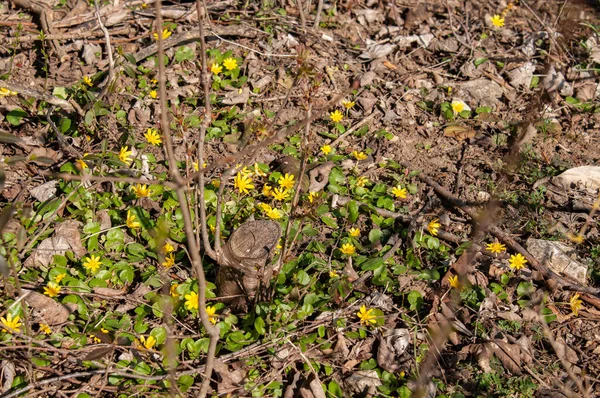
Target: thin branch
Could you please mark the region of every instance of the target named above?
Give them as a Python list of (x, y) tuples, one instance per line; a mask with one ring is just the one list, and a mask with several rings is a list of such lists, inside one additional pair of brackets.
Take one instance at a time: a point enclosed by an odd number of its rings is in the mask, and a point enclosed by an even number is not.
[(114, 66), (114, 62), (110, 37), (110, 35), (107, 29), (104, 25), (101, 19), (100, 12), (98, 4), (98, 0), (95, 0), (94, 3), (96, 17), (98, 21), (100, 28), (104, 34), (106, 42), (106, 49), (108, 57), (109, 63), (108, 68), (109, 66), (109, 75), (105, 85), (107, 88), (111, 83), (115, 77)]

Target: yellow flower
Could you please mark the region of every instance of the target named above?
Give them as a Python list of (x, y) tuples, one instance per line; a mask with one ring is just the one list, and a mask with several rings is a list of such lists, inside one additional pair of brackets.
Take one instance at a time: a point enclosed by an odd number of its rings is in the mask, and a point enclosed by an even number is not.
[(100, 256), (96, 256), (92, 255), (84, 259), (83, 267), (92, 273), (96, 273), (98, 269), (99, 269), (101, 264), (100, 260)]
[(289, 191), (286, 189), (282, 187), (280, 187), (274, 189), (272, 195), (274, 199), (279, 201), (283, 201), (289, 197)]
[(510, 268), (513, 269), (518, 270), (524, 268), (527, 261), (525, 257), (519, 253), (515, 254), (517, 255), (511, 255), (509, 262)]
[(156, 99), (158, 95), (158, 94), (156, 90), (152, 90), (149, 92), (149, 96), (154, 99)]
[(252, 179), (250, 176), (242, 174), (241, 172), (238, 172), (234, 180), (234, 187), (241, 193), (249, 194), (249, 190), (250, 190), (254, 189), (254, 185), (252, 183)]
[(95, 344), (96, 343), (101, 343), (102, 341), (102, 340), (95, 336), (90, 334), (89, 336)]
[(91, 78), (88, 76), (84, 76), (83, 79), (84, 84), (85, 84), (91, 87), (93, 84)]
[(280, 210), (274, 208), (270, 208), (266, 210), (265, 209), (265, 213), (269, 218), (274, 220), (279, 219), (281, 218), (282, 214)]
[(356, 181), (356, 186), (360, 187), (364, 187), (369, 180), (365, 177), (363, 176), (359, 176)]
[(198, 310), (198, 296), (196, 292), (192, 291), (191, 292), (183, 297), (186, 299), (185, 306), (188, 310), (192, 311), (193, 310)]
[(329, 277), (333, 279), (334, 278), (335, 278), (339, 277), (338, 273), (336, 271), (332, 270), (329, 273)]
[(77, 165), (78, 165), (80, 170), (83, 170), (88, 168), (88, 166), (84, 160), (82, 159), (78, 159), (75, 161)]
[[(163, 29), (161, 37), (162, 39), (166, 39), (171, 36), (172, 32), (167, 29)], [(157, 40), (159, 39), (159, 36), (157, 32), (153, 33), (154, 39)]]
[(147, 185), (139, 183), (132, 187), (132, 189), (137, 198), (148, 197), (150, 196), (150, 191)]
[(121, 161), (129, 165), (132, 161), (130, 158), (131, 154), (132, 156), (132, 151), (128, 151), (128, 147), (127, 146), (120, 148), (119, 158)]
[(236, 69), (238, 67), (237, 60), (231, 57), (230, 57), (223, 60), (223, 66), (229, 71)]
[(356, 250), (354, 245), (350, 243), (344, 243), (341, 248), (341, 252), (346, 255), (354, 255)]
[(148, 129), (144, 136), (146, 137), (147, 142), (155, 146), (159, 146), (162, 142), (162, 140), (159, 133), (156, 129), (150, 128), (148, 128)]
[(173, 266), (175, 263), (175, 258), (173, 253), (169, 253), (165, 258), (165, 260), (162, 264), (165, 268), (169, 268)]
[(206, 312), (209, 318), (209, 320), (213, 325), (217, 323), (217, 317), (215, 316), (216, 312), (216, 308), (212, 306), (207, 306), (206, 308)]
[(368, 156), (363, 152), (353, 151), (351, 154), (355, 159), (360, 161), (363, 160), (367, 159)]
[(286, 175), (280, 177), (278, 181), (278, 184), (282, 187), (287, 188), (285, 189), (290, 189), (294, 187), (294, 182), (295, 176), (288, 173), (284, 174)]
[(490, 17), (490, 20), (493, 25), (497, 27), (503, 27), (505, 22), (505, 19), (499, 15), (495, 15), (492, 17)]
[(271, 209), (271, 206), (265, 203), (260, 203), (256, 206), (259, 207), (262, 211), (266, 212)]
[(20, 333), (20, 327), (23, 324), (19, 322), (20, 318), (19, 314), (13, 318), (12, 314), (8, 313), (6, 318), (2, 317), (0, 317), (0, 324), (3, 328), (2, 331), (7, 333), (11, 333), (15, 332)]
[(256, 163), (254, 165), (254, 175), (261, 177), (265, 177), (266, 175), (266, 173), (261, 170), (259, 165), (260, 164)]
[(580, 293), (576, 293), (571, 296), (570, 300), (570, 304), (571, 310), (575, 316), (578, 316), (579, 311), (582, 306), (583, 302), (580, 298)]
[(12, 91), (6, 88), (0, 88), (0, 97), (11, 96), (16, 96), (17, 94), (17, 92)]
[(219, 188), (220, 186), (220, 180), (215, 178), (211, 182), (214, 187)]
[(359, 237), (361, 232), (360, 233), (360, 229), (356, 228), (350, 228), (348, 232), (351, 237)]
[(150, 336), (147, 338), (146, 338), (143, 336), (141, 336), (139, 340), (142, 347), (148, 350), (152, 349), (157, 342), (156, 338), (154, 336)]
[(146, 9), (148, 7), (147, 3), (142, 3), (141, 6), (142, 9)]
[(503, 244), (496, 241), (496, 242), (491, 243), (486, 245), (486, 250), (490, 251), (492, 253), (501, 253), (505, 251), (506, 251), (506, 246)]
[(66, 277), (66, 273), (63, 273), (59, 274), (54, 277), (54, 281), (57, 283), (59, 283)]
[(174, 246), (172, 245), (168, 242), (166, 242), (163, 247), (163, 252), (168, 254), (169, 253), (174, 252), (175, 250)]
[(362, 305), (357, 315), (360, 320), (360, 323), (366, 326), (372, 325), (376, 325), (377, 323), (376, 317), (374, 313), (373, 309), (371, 309), (367, 310), (366, 306)]
[(439, 229), (441, 226), (440, 222), (439, 224), (438, 222), (439, 218), (438, 220), (437, 218), (433, 220), (428, 224), (427, 228), (429, 232), (432, 236), (436, 236), (438, 233)]
[(51, 327), (50, 329), (49, 325), (42, 323), (40, 323), (39, 326), (39, 330), (45, 334), (48, 335), (50, 335), (52, 332)]
[(245, 176), (249, 176), (251, 177), (253, 173), (251, 169), (250, 169), (246, 166), (245, 165), (241, 171), (240, 169), (240, 173)]
[(330, 119), (334, 122), (336, 123), (341, 121), (343, 118), (343, 114), (338, 110), (336, 110), (330, 113)]
[(349, 110), (350, 109), (355, 105), (355, 102), (353, 101), (348, 101), (344, 100), (343, 99), (342, 104), (345, 108)]
[(155, 85), (159, 82), (158, 81), (157, 79), (151, 79), (151, 84)]
[(318, 197), (318, 193), (316, 192), (310, 192), (308, 195), (308, 199), (310, 203), (313, 203), (314, 199)]
[(177, 289), (179, 285), (178, 283), (173, 283), (170, 287), (170, 295), (174, 298), (175, 298), (179, 297), (179, 293), (178, 293)]
[(44, 294), (51, 298), (57, 297), (60, 293), (61, 288), (57, 283), (53, 282), (49, 282), (45, 288), (44, 286)]
[(136, 216), (130, 212), (132, 211), (130, 210), (128, 210), (127, 215), (126, 224), (128, 228), (133, 229), (139, 228), (141, 224), (138, 222), (134, 220), (136, 220)]
[(397, 186), (392, 189), (392, 193), (399, 199), (405, 199), (407, 196), (407, 190), (406, 188), (402, 188), (399, 186)]
[(210, 69), (213, 74), (217, 75), (222, 72), (223, 67), (216, 63), (214, 63), (211, 65), (211, 69)]
[(331, 154), (332, 149), (330, 145), (326, 144), (327, 145), (323, 145), (320, 149), (323, 154), (328, 155), (330, 152)]
[(458, 278), (458, 276), (454, 275), (456, 276), (450, 276), (448, 277), (448, 281), (451, 287), (457, 289), (461, 288), (460, 287), (460, 284)]
[(451, 103), (452, 110), (455, 115), (459, 114), (464, 111), (471, 111), (471, 108), (463, 101), (458, 99), (454, 99)]

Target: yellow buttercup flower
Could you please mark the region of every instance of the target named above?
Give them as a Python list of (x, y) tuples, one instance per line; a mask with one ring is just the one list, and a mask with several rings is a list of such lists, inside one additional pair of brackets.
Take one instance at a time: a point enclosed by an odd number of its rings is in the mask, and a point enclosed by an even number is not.
[(343, 102), (342, 100), (342, 105), (347, 109), (349, 110), (350, 109), (355, 105), (355, 102), (353, 101), (348, 101), (344, 100)]
[(353, 151), (351, 154), (355, 159), (359, 161), (367, 159), (368, 155), (365, 153), (361, 151), (362, 152), (357, 151)]
[(492, 24), (496, 27), (503, 27), (505, 23), (505, 19), (499, 15), (495, 15), (489, 18)]
[(17, 95), (17, 92), (13, 91), (10, 90), (6, 88), (0, 87), (0, 97), (15, 96)]
[(346, 255), (351, 255), (355, 254), (356, 250), (354, 245), (350, 243), (344, 243), (341, 248), (341, 252)]
[(282, 187), (288, 189), (290, 189), (294, 187), (294, 182), (295, 176), (291, 174), (287, 173), (285, 175), (280, 177), (278, 181), (278, 184)]
[(576, 293), (571, 296), (570, 301), (570, 305), (572, 313), (576, 316), (578, 316), (579, 310), (581, 309), (583, 302), (580, 298), (580, 293)]
[(265, 177), (266, 175), (266, 173), (262, 171), (258, 163), (255, 163), (253, 167), (254, 167), (254, 175), (258, 176), (259, 177)]
[(162, 264), (165, 268), (169, 268), (173, 266), (175, 264), (175, 260), (174, 253), (170, 253), (165, 257), (165, 261)]
[(238, 67), (237, 60), (231, 57), (230, 57), (223, 60), (223, 66), (229, 71), (236, 69)]
[(436, 236), (438, 233), (439, 229), (441, 226), (442, 225), (438, 222), (439, 218), (438, 220), (437, 218), (433, 220), (428, 224), (427, 228), (429, 232), (432, 236)]
[(57, 283), (59, 283), (67, 276), (66, 273), (60, 273), (62, 274), (58, 274), (54, 277), (54, 281)]
[(83, 170), (88, 168), (88, 166), (84, 160), (82, 159), (78, 159), (75, 161), (77, 165), (78, 165), (80, 170)]
[(178, 293), (177, 289), (179, 285), (178, 283), (173, 283), (170, 287), (170, 295), (174, 298), (175, 298), (179, 297), (179, 293)]
[(333, 279), (334, 278), (335, 278), (339, 277), (338, 273), (336, 271), (332, 270), (329, 273), (329, 277)]
[(327, 144), (324, 144), (320, 149), (323, 154), (328, 155), (332, 150), (331, 146)]
[(139, 342), (141, 346), (140, 348), (142, 347), (148, 350), (152, 349), (155, 345), (157, 341), (155, 337), (150, 335), (148, 338), (142, 336), (139, 338)]
[(120, 148), (119, 158), (121, 161), (129, 165), (132, 161), (130, 157), (131, 156), (133, 152), (128, 150), (128, 146), (127, 146)]
[(39, 326), (39, 330), (43, 333), (47, 335), (50, 335), (52, 332), (51, 327), (50, 329), (49, 325), (42, 323), (40, 323)]
[(166, 242), (163, 247), (163, 252), (168, 254), (169, 253), (174, 252), (175, 250), (174, 246), (172, 245), (168, 242)]
[(83, 266), (84, 268), (92, 273), (96, 273), (100, 267), (101, 263), (100, 260), (100, 256), (96, 256), (92, 255), (84, 259)]
[(11, 334), (15, 332), (20, 333), (20, 328), (23, 324), (18, 321), (20, 320), (20, 316), (18, 315), (13, 318), (12, 314), (9, 313), (6, 317), (0, 317), (0, 325), (3, 329), (1, 330), (6, 333), (10, 333)]
[(348, 231), (350, 236), (353, 237), (359, 237), (361, 232), (360, 233), (360, 229), (356, 228), (350, 228)]
[(405, 199), (407, 196), (407, 189), (399, 186), (397, 186), (392, 189), (392, 193), (394, 194), (396, 198), (401, 199)]
[(240, 172), (238, 172), (234, 180), (234, 187), (241, 193), (243, 193), (248, 194), (250, 190), (254, 189), (254, 185), (252, 183), (252, 179), (251, 177)]
[(267, 197), (271, 195), (272, 193), (272, 187), (270, 185), (266, 184), (263, 186), (262, 193), (263, 195)]
[(343, 114), (338, 110), (336, 110), (330, 113), (330, 118), (333, 122), (337, 123), (341, 121), (343, 118)]
[(308, 195), (308, 199), (310, 203), (313, 203), (314, 199), (318, 197), (318, 193), (316, 192), (310, 192)]
[(368, 178), (367, 178), (363, 176), (359, 176), (356, 181), (356, 186), (359, 187), (365, 187), (365, 185), (369, 182)]
[(217, 75), (222, 72), (223, 68), (219, 64), (215, 63), (214, 62), (211, 66), (211, 72), (215, 75)]
[(152, 90), (149, 92), (149, 96), (153, 99), (156, 99), (158, 96), (158, 94), (156, 90)]
[(448, 281), (451, 287), (457, 289), (461, 288), (460, 287), (458, 276), (454, 275), (456, 276), (450, 276), (448, 277)]
[(289, 191), (283, 187), (279, 187), (274, 189), (272, 195), (275, 200), (279, 201), (283, 201), (289, 197)]
[(283, 216), (282, 215), (281, 211), (275, 208), (270, 208), (266, 210), (265, 209), (265, 213), (269, 218), (274, 220), (279, 219)]
[[(167, 29), (163, 29), (161, 36), (162, 40), (166, 39), (171, 36), (172, 32)], [(153, 35), (154, 39), (157, 40), (159, 39), (159, 35), (156, 31)]]
[(161, 136), (157, 130), (153, 128), (148, 128), (147, 131), (144, 136), (146, 138), (147, 142), (155, 146), (159, 146), (162, 142)]
[(53, 282), (49, 282), (45, 288), (44, 286), (44, 295), (46, 295), (51, 298), (57, 297), (60, 293), (61, 288), (57, 283)]
[(185, 306), (188, 310), (192, 311), (193, 310), (198, 310), (198, 296), (196, 292), (192, 291), (191, 292), (183, 297), (186, 299)]
[(207, 306), (206, 308), (206, 312), (209, 318), (209, 320), (213, 325), (217, 323), (217, 317), (215, 316), (216, 312), (216, 308), (212, 306)]
[(357, 315), (360, 321), (360, 323), (366, 326), (372, 325), (376, 325), (377, 323), (376, 316), (374, 313), (373, 309), (367, 309), (365, 305), (362, 305)]
[(91, 87), (93, 84), (91, 78), (88, 76), (84, 76), (83, 79), (84, 84), (85, 84)]
[(509, 260), (509, 265), (511, 269), (519, 270), (520, 269), (524, 268), (527, 262), (526, 258), (522, 255), (519, 253), (515, 254), (517, 255), (511, 255), (510, 259)]
[(506, 251), (506, 246), (503, 244), (499, 242), (494, 242), (486, 245), (486, 250), (490, 251), (492, 253), (501, 253), (505, 251)]
[(150, 190), (148, 186), (144, 184), (139, 184), (139, 183), (132, 187), (132, 189), (137, 198), (148, 197), (150, 196)]
[(142, 225), (137, 221), (136, 220), (136, 216), (130, 212), (132, 211), (130, 210), (128, 210), (127, 214), (126, 223), (127, 227), (131, 229), (135, 229), (140, 227)]

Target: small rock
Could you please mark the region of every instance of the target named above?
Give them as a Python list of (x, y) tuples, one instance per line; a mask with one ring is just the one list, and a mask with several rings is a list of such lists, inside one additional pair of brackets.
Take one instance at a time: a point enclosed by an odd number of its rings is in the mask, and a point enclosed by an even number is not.
[(545, 264), (555, 272), (561, 275), (570, 277), (582, 284), (586, 284), (587, 266), (578, 262), (569, 257), (568, 253), (574, 253), (574, 249), (566, 245), (559, 242), (529, 238), (526, 243), (527, 250), (541, 262)]

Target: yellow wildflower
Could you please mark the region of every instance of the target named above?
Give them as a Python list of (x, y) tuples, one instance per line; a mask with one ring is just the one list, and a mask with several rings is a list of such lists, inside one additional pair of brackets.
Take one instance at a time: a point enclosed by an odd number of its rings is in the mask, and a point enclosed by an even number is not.
[(44, 295), (46, 295), (51, 298), (57, 297), (60, 293), (61, 288), (57, 283), (53, 282), (49, 282), (45, 288), (44, 286)]
[(121, 161), (129, 165), (132, 161), (130, 157), (132, 155), (132, 151), (128, 151), (128, 147), (127, 146), (120, 148), (119, 158)]
[(126, 223), (127, 227), (131, 229), (135, 229), (140, 227), (141, 225), (138, 221), (134, 221), (136, 220), (136, 216), (135, 215), (131, 213), (131, 210), (128, 210), (127, 214)]
[(266, 175), (266, 173), (262, 171), (258, 163), (255, 163), (254, 166), (254, 175), (261, 177), (265, 177)]
[(355, 159), (359, 161), (367, 159), (368, 156), (365, 153), (361, 151), (362, 152), (357, 151), (353, 151), (351, 154)]
[(96, 256), (92, 255), (84, 259), (83, 266), (84, 268), (92, 273), (96, 273), (98, 269), (99, 269), (101, 264), (100, 260), (100, 256)]
[(571, 296), (570, 301), (570, 305), (572, 313), (576, 316), (578, 316), (579, 311), (582, 306), (583, 302), (580, 298), (580, 293), (576, 293)]
[(356, 250), (354, 245), (350, 243), (344, 243), (341, 248), (341, 252), (346, 255), (351, 255), (355, 254)]
[(59, 283), (66, 277), (66, 273), (63, 273), (59, 274), (54, 277), (54, 281), (57, 283)]
[(216, 308), (212, 306), (207, 306), (206, 308), (206, 312), (209, 318), (209, 320), (213, 325), (217, 323), (217, 317), (215, 316), (216, 312)]
[(149, 96), (153, 99), (156, 99), (158, 96), (158, 94), (156, 90), (152, 90), (149, 92)]
[(310, 192), (308, 195), (308, 199), (310, 203), (313, 203), (314, 199), (318, 197), (318, 193), (316, 192)]
[(175, 298), (179, 297), (179, 293), (178, 293), (177, 289), (179, 286), (179, 284), (177, 283), (173, 283), (170, 287), (170, 295), (174, 298)]
[[(161, 36), (162, 40), (166, 39), (171, 36), (172, 32), (167, 29), (163, 29)], [(153, 35), (154, 39), (157, 40), (159, 39), (159, 35), (156, 31)]]
[(359, 176), (356, 181), (356, 186), (359, 187), (365, 187), (366, 183), (370, 182), (369, 181), (368, 178), (367, 178), (363, 176)]
[(161, 136), (157, 130), (152, 128), (148, 128), (147, 131), (144, 135), (148, 143), (149, 143), (155, 146), (159, 146), (162, 142)]
[(84, 84), (86, 84), (86, 85), (91, 87), (93, 84), (91, 78), (88, 76), (84, 76), (83, 79)]
[(237, 60), (231, 57), (229, 57), (223, 60), (223, 66), (229, 71), (236, 69), (238, 67)]
[(338, 110), (336, 110), (330, 113), (330, 118), (333, 122), (337, 123), (341, 121), (343, 118), (343, 114)]
[(448, 281), (451, 287), (457, 289), (461, 288), (460, 287), (460, 284), (458, 278), (458, 276), (454, 275), (456, 276), (450, 276), (448, 277)]
[(10, 89), (4, 88), (0, 88), (0, 97), (11, 96), (16, 96), (17, 94), (17, 92), (9, 90)]
[(238, 172), (234, 180), (234, 187), (241, 193), (243, 193), (248, 194), (250, 190), (254, 189), (254, 185), (252, 183), (252, 179), (251, 177), (240, 172)]
[(175, 260), (174, 253), (170, 253), (165, 257), (165, 261), (162, 264), (165, 268), (169, 268), (173, 266), (175, 264)]
[(438, 233), (439, 229), (441, 226), (442, 225), (438, 222), (439, 218), (438, 220), (437, 218), (433, 220), (428, 224), (427, 228), (429, 232), (432, 236), (436, 236)]
[(405, 199), (407, 196), (407, 190), (406, 188), (402, 188), (399, 186), (397, 186), (392, 189), (392, 193), (399, 199)]
[(142, 9), (146, 9), (148, 6), (148, 4), (146, 3), (142, 3), (141, 6)]
[(280, 177), (278, 181), (278, 184), (282, 187), (287, 188), (285, 189), (290, 189), (294, 187), (294, 182), (295, 176), (288, 173), (284, 174), (286, 175)]
[(78, 165), (80, 170), (83, 170), (88, 168), (88, 166), (84, 160), (82, 159), (78, 159), (75, 161), (77, 165)]
[(376, 325), (377, 323), (376, 317), (374, 313), (373, 309), (367, 309), (365, 305), (361, 305), (359, 312), (358, 311), (357, 316), (360, 320), (360, 323), (366, 326), (372, 325)]
[(524, 268), (527, 261), (525, 257), (519, 253), (515, 254), (517, 255), (511, 255), (509, 262), (510, 268), (513, 269), (518, 270)]
[(507, 250), (505, 245), (497, 241), (486, 245), (486, 250), (490, 251), (492, 253), (501, 253)]
[(265, 209), (265, 213), (269, 218), (274, 220), (279, 219), (283, 216), (282, 215), (281, 211), (275, 208), (270, 208), (266, 210)]
[(323, 154), (328, 155), (332, 150), (331, 146), (327, 144), (324, 144), (320, 149)]
[(286, 189), (282, 187), (280, 187), (274, 189), (272, 195), (274, 199), (279, 201), (283, 201), (289, 197), (289, 191)]
[(333, 278), (337, 278), (339, 276), (337, 272), (333, 270), (332, 269), (329, 273), (329, 277), (333, 279)]
[(361, 232), (360, 233), (360, 229), (356, 228), (352, 227), (354, 228), (350, 228), (348, 232), (351, 237), (359, 237)]
[(198, 310), (198, 296), (196, 292), (192, 291), (191, 292), (183, 297), (186, 299), (185, 306), (188, 310), (192, 311), (193, 310)]
[(222, 72), (222, 66), (221, 66), (217, 63), (213, 63), (211, 66), (211, 72), (215, 75), (217, 75)]
[(51, 327), (50, 329), (49, 325), (42, 323), (40, 323), (39, 326), (39, 330), (43, 333), (47, 335), (50, 335), (52, 332)]
[(0, 326), (3, 328), (2, 331), (7, 333), (11, 333), (15, 332), (20, 333), (20, 327), (23, 324), (19, 322), (20, 318), (19, 314), (13, 318), (12, 314), (8, 313), (6, 317), (0, 317)]
[(167, 254), (175, 251), (175, 249), (173, 245), (172, 245), (168, 242), (166, 242), (163, 247), (162, 249), (164, 253), (168, 253)]
[(156, 338), (155, 337), (150, 335), (148, 338), (141, 336), (139, 339), (141, 346), (142, 347), (148, 350), (152, 349), (157, 342)]
[(343, 99), (342, 104), (345, 108), (349, 110), (350, 109), (355, 105), (355, 102), (353, 101), (348, 101), (344, 100)]
[(492, 17), (490, 17), (490, 20), (492, 24), (496, 27), (503, 27), (505, 23), (505, 19), (499, 15), (495, 15)]
[(150, 195), (150, 191), (147, 185), (139, 183), (132, 187), (132, 189), (136, 197), (139, 198), (145, 197), (149, 197)]

